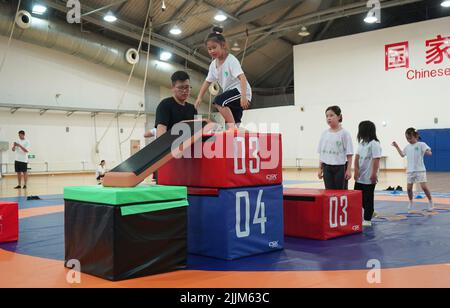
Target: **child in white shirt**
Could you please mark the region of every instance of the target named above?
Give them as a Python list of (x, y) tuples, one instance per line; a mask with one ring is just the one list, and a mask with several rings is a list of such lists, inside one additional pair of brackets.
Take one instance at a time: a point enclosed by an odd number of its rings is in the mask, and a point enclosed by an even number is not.
[(360, 190), (363, 194), (364, 219), (363, 226), (368, 228), (372, 225), (371, 221), (374, 213), (374, 194), (376, 185), (378, 181), (378, 174), (382, 152), (381, 146), (376, 134), (376, 127), (374, 123), (369, 121), (365, 121), (360, 123), (359, 127), (358, 138), (359, 145), (357, 154), (355, 158), (355, 190)]
[(229, 53), (226, 40), (222, 34), (223, 30), (216, 26), (206, 40), (206, 45), (209, 55), (214, 59), (210, 66), (208, 75), (200, 91), (195, 104), (197, 110), (203, 97), (212, 82), (218, 82), (223, 91), (223, 93), (215, 97), (214, 103), (220, 113), (224, 117), (226, 125), (230, 128), (237, 128), (241, 122), (243, 111), (249, 108), (252, 97), (252, 91), (250, 86), (239, 62), (235, 56)]
[(343, 120), (341, 109), (337, 106), (331, 106), (326, 111), (327, 124), (331, 127), (323, 133), (319, 144), (318, 151), (320, 155), (320, 169), (318, 175), (319, 179), (324, 179), (325, 187), (328, 190), (348, 190), (348, 182), (352, 176), (352, 163), (354, 153), (352, 139), (349, 133), (342, 128), (341, 124)]
[(392, 145), (396, 148), (399, 154), (403, 157), (407, 157), (407, 174), (408, 188), (407, 186), (409, 201), (408, 211), (410, 212), (413, 207), (413, 186), (416, 182), (420, 184), (429, 201), (427, 210), (432, 212), (434, 206), (432, 197), (427, 185), (427, 179), (426, 168), (424, 162), (424, 155), (432, 156), (432, 150), (425, 142), (419, 142), (420, 136), (415, 128), (409, 128), (405, 134), (406, 138), (409, 143), (402, 151), (395, 140)]

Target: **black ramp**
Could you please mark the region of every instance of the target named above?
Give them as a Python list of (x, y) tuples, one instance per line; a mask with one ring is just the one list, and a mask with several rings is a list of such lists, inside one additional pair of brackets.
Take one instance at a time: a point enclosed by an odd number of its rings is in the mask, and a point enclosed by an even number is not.
[(172, 148), (172, 144), (176, 141), (181, 143), (189, 139), (194, 135), (202, 130), (209, 123), (206, 121), (189, 121), (181, 123), (189, 127), (191, 134), (186, 134), (175, 130), (169, 131), (145, 147), (137, 153), (115, 168), (110, 172), (117, 173), (133, 172), (136, 175), (140, 175), (152, 166), (157, 163), (171, 153)]

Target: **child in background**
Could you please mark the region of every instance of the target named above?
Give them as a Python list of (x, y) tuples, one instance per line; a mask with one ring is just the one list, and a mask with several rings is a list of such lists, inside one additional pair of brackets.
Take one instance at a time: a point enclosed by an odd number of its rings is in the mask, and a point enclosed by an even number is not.
[(96, 179), (99, 185), (103, 184), (102, 183), (103, 178), (105, 177), (106, 171), (105, 164), (106, 164), (105, 160), (102, 160), (100, 164), (97, 166), (96, 173)]
[(209, 55), (214, 59), (210, 66), (208, 75), (200, 91), (195, 104), (196, 109), (198, 109), (203, 97), (211, 84), (217, 81), (223, 90), (223, 93), (215, 97), (214, 103), (220, 113), (224, 117), (227, 128), (237, 128), (241, 122), (243, 111), (249, 108), (252, 97), (252, 93), (250, 85), (237, 58), (233, 55), (229, 53), (226, 40), (222, 34), (223, 30), (216, 26), (206, 40), (206, 45)]
[(323, 133), (319, 144), (318, 151), (320, 155), (320, 169), (318, 175), (319, 179), (324, 179), (326, 189), (331, 190), (348, 190), (348, 182), (352, 176), (352, 171), (351, 171), (354, 153), (352, 139), (348, 131), (342, 128), (343, 117), (341, 110), (338, 106), (331, 106), (326, 111), (327, 124), (331, 127)]
[(431, 212), (434, 208), (432, 197), (427, 185), (427, 179), (426, 168), (424, 162), (424, 155), (432, 156), (432, 150), (425, 142), (419, 142), (420, 136), (415, 128), (409, 128), (405, 134), (406, 138), (409, 143), (402, 152), (398, 144), (394, 141), (392, 144), (397, 150), (401, 157), (407, 157), (407, 176), (408, 188), (407, 186), (409, 200), (408, 211), (411, 212), (413, 208), (413, 186), (416, 182), (420, 184), (429, 201), (427, 210)]
[(376, 185), (378, 181), (378, 174), (382, 152), (381, 146), (376, 134), (376, 127), (374, 123), (369, 121), (360, 122), (358, 136), (359, 147), (355, 159), (355, 190), (360, 190), (363, 194), (363, 200), (364, 216), (363, 227), (369, 227), (373, 225), (371, 221), (374, 213), (374, 193)]

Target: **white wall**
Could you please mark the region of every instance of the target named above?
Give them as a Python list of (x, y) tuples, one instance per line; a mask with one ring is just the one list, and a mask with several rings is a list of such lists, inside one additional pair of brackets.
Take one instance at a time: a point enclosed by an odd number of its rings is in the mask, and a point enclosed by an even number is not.
[[(450, 17), (423, 22), (303, 45), (294, 47), (295, 67), (295, 83), (296, 105), (306, 107), (299, 120), (305, 127), (307, 133), (302, 136), (302, 144), (299, 156), (310, 157), (315, 155), (317, 141), (320, 137), (320, 133), (325, 129), (324, 112), (327, 106), (338, 105), (343, 109), (344, 125), (356, 139), (358, 125), (360, 121), (371, 120), (377, 125), (379, 137), (382, 143), (384, 155), (388, 156), (387, 161), (387, 168), (404, 168), (405, 163), (390, 145), (394, 139), (405, 145), (404, 131), (410, 127), (421, 129), (450, 127), (450, 106), (448, 98), (448, 91), (450, 84), (450, 76), (437, 78), (417, 80), (408, 80), (406, 76), (408, 69), (404, 68), (385, 71), (385, 45), (409, 40), (410, 69), (427, 69), (450, 68), (450, 59), (445, 59), (441, 65), (426, 65), (426, 41), (435, 38), (439, 34), (450, 37)], [(439, 117), (439, 125), (434, 124), (434, 117)], [(382, 122), (386, 122), (387, 126), (383, 127)]]
[[(16, 40), (13, 40), (3, 69), (0, 73), (0, 104), (17, 104), (104, 109), (116, 109), (120, 102), (127, 80), (128, 76), (121, 73), (67, 54)], [(121, 108), (127, 110), (137, 110), (139, 103), (144, 101), (141, 92), (143, 82), (133, 78)], [(7, 44), (7, 38), (0, 35), (0, 56), (3, 57)], [(55, 97), (60, 94), (59, 98)]]
[[(418, 80), (410, 80), (406, 78), (407, 68), (385, 71), (385, 45), (409, 40), (410, 69), (429, 69), (450, 68), (450, 59), (445, 58), (442, 64), (426, 65), (426, 41), (435, 38), (439, 34), (450, 37), (450, 17), (439, 19), (345, 37), (296, 46), (294, 50), (295, 94), (296, 107), (286, 107), (246, 112), (244, 116), (244, 122), (278, 122), (284, 135), (284, 163), (292, 166), (292, 158), (299, 157), (304, 159), (304, 165), (318, 166), (317, 145), (321, 134), (327, 127), (324, 114), (327, 106), (338, 105), (343, 109), (344, 127), (350, 131), (356, 142), (357, 128), (359, 123), (364, 120), (371, 120), (376, 124), (384, 153), (387, 157), (387, 168), (400, 169), (405, 168), (405, 163), (390, 145), (394, 139), (406, 146), (404, 133), (407, 128), (414, 127), (418, 129), (441, 128), (450, 127), (450, 106), (448, 96), (450, 85), (450, 76)], [(435, 117), (439, 117), (439, 124), (434, 124)], [(299, 130), (302, 125), (305, 131)], [(384, 128), (382, 122), (388, 124)], [(299, 111), (304, 106), (304, 112)]]
[[(93, 118), (88, 114), (77, 114), (67, 117), (64, 113), (48, 112), (41, 116), (37, 111), (29, 112), (19, 110), (13, 114), (0, 108), (0, 140), (9, 142), (10, 144), (18, 139), (17, 134), (19, 130), (25, 130), (27, 139), (31, 142), (31, 153), (37, 157), (30, 160), (32, 171), (38, 172), (45, 171), (45, 162), (48, 162), (49, 171), (78, 171), (83, 170), (83, 161), (85, 170), (93, 170), (101, 159), (106, 159), (108, 168), (113, 168), (120, 160), (117, 131), (117, 125), (115, 120), (99, 147), (99, 154), (95, 154), (95, 126), (97, 130), (97, 141), (101, 138), (112, 118), (112, 115), (100, 115), (96, 117), (96, 127)], [(132, 117), (121, 116), (119, 123), (124, 132), (119, 136), (122, 142), (131, 135), (131, 140), (139, 140), (144, 147), (144, 129), (145, 117), (140, 117), (137, 121)], [(14, 153), (10, 150), (3, 153), (3, 163), (14, 164)], [(130, 140), (122, 144), (123, 159), (130, 157)], [(9, 173), (13, 170), (10, 164), (8, 168)], [(136, 122), (136, 128), (132, 134), (133, 127)], [(69, 127), (69, 133), (66, 132), (66, 127)]]
[[(15, 104), (35, 106), (48, 106), (99, 109), (116, 109), (122, 97), (128, 76), (124, 74), (67, 54), (16, 40), (13, 40), (3, 69), (0, 73), (0, 107)], [(82, 161), (86, 162), (85, 169), (92, 170), (100, 159), (105, 159), (109, 168), (114, 167), (120, 160), (116, 121), (112, 125), (100, 146), (100, 154), (96, 155), (94, 150), (95, 142), (94, 123), (89, 114), (77, 113), (68, 118), (63, 112), (48, 112), (39, 117), (39, 112), (21, 109), (12, 115), (8, 109), (0, 108), (0, 141), (15, 142), (19, 130), (25, 130), (32, 145), (32, 154), (36, 154), (36, 159), (30, 161), (34, 171), (45, 171), (46, 167), (44, 162), (48, 162), (50, 171), (73, 171), (82, 170), (83, 166)], [(121, 108), (125, 110), (142, 110), (138, 104), (144, 101), (142, 90), (142, 80), (132, 79)], [(141, 140), (141, 146), (145, 145), (143, 138), (145, 127), (145, 116), (137, 121), (131, 116), (120, 116), (120, 126), (125, 131), (120, 137), (122, 141), (128, 137), (136, 122), (136, 128), (131, 139)], [(157, 85), (150, 85), (147, 89), (147, 112), (154, 112), (160, 100), (172, 95), (170, 89)], [(98, 115), (97, 120), (97, 139), (101, 138), (113, 115)], [(14, 154), (9, 151), (2, 154), (2, 163), (14, 163)], [(6, 50), (7, 38), (0, 36), (0, 62)], [(122, 145), (122, 156), (125, 160), (130, 154), (130, 145), (129, 141)], [(154, 122), (154, 116), (150, 116), (148, 124), (152, 126)], [(207, 106), (203, 105), (202, 111), (207, 113)], [(70, 127), (70, 132), (66, 134), (66, 127)], [(166, 83), (170, 86), (170, 79)]]

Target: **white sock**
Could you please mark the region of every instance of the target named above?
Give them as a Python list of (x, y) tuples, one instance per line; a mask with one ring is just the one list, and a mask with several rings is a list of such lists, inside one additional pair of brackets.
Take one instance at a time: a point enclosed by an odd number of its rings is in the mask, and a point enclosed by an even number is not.
[(434, 208), (434, 204), (433, 201), (430, 201), (428, 205), (428, 209), (430, 210)]
[(409, 201), (408, 209), (409, 211), (412, 210), (413, 206), (413, 202), (411, 201)]

